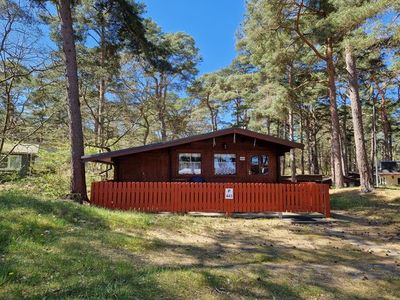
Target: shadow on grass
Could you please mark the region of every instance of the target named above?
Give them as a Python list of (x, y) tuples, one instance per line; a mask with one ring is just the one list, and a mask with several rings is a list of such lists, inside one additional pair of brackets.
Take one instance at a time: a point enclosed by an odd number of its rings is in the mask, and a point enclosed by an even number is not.
[[(387, 276), (395, 277), (396, 267), (390, 265), (390, 258), (383, 258), (374, 254), (365, 254), (350, 248), (337, 249), (327, 244), (317, 249), (295, 247), (266, 235), (247, 232), (238, 227), (204, 233), (212, 242), (206, 245), (195, 241), (177, 242), (167, 238), (160, 240), (146, 236), (146, 229), (142, 228), (142, 234), (137, 234), (133, 231), (117, 231), (109, 223), (100, 210), (67, 202), (45, 201), (14, 193), (0, 195), (0, 282), (0, 298), (6, 295), (11, 298), (82, 298), (99, 299), (110, 298), (127, 299), (131, 298), (146, 299), (211, 298), (265, 298), (292, 299), (319, 297), (328, 294), (336, 298), (351, 299), (363, 299), (355, 293), (347, 292), (337, 286), (335, 270), (340, 267), (355, 273), (345, 275), (358, 279), (367, 274), (378, 280), (386, 280)], [(320, 239), (333, 240), (339, 238), (345, 241), (360, 242), (359, 236), (349, 234), (338, 237), (332, 229), (333, 224), (296, 226), (289, 224), (282, 224), (292, 229), (299, 228), (295, 234), (304, 235), (305, 240), (311, 234)], [(167, 229), (167, 233), (172, 237), (180, 234), (172, 227)], [(262, 230), (269, 231), (267, 220), (257, 220), (263, 224)], [(171, 261), (165, 258), (167, 253), (175, 258)], [(172, 216), (178, 222), (184, 219), (178, 216)], [(116, 218), (118, 213), (109, 212)], [(255, 222), (255, 220), (244, 220), (244, 222)], [(394, 291), (389, 295), (396, 296)], [(137, 216), (126, 214), (132, 218)]]
[(157, 283), (158, 268), (150, 265), (146, 265), (135, 252), (144, 251), (151, 243), (139, 236), (127, 236), (112, 230), (98, 210), (64, 201), (45, 201), (13, 192), (0, 194), (0, 298), (35, 298), (39, 299), (75, 297), (93, 299), (116, 298), (120, 299), (135, 298), (141, 299), (158, 298), (174, 298), (173, 294), (160, 288)]

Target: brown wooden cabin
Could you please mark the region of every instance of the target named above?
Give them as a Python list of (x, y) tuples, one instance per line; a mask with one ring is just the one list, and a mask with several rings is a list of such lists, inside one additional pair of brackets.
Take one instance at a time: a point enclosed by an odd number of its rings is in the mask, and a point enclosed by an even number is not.
[(114, 180), (120, 182), (164, 182), (183, 181), (228, 182), (239, 182), (278, 183), (280, 178), (280, 157), (293, 148), (303, 148), (302, 144), (297, 143), (244, 129), (231, 128), (171, 141), (130, 148), (82, 157), (84, 162), (100, 162), (114, 165)]

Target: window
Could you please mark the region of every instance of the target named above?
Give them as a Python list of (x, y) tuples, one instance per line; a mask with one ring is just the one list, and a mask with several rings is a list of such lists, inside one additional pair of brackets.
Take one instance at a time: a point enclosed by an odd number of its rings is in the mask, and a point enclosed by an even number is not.
[(4, 155), (1, 155), (0, 158), (0, 169), (7, 169), (8, 167), (8, 157), (6, 158), (4, 158)]
[(20, 170), (20, 169), (22, 165), (22, 157), (19, 155), (9, 155), (8, 157), (4, 158), (3, 154), (0, 158), (0, 169), (7, 170)]
[(214, 167), (215, 175), (235, 175), (236, 173), (236, 155), (234, 154), (215, 154), (214, 157)]
[(199, 153), (182, 153), (180, 154), (179, 155), (179, 169), (178, 173), (181, 175), (197, 175), (201, 174), (201, 154)]
[(268, 167), (269, 163), (269, 159), (267, 155), (256, 155), (251, 157), (251, 163), (250, 174), (253, 175), (264, 175), (268, 174), (269, 169)]

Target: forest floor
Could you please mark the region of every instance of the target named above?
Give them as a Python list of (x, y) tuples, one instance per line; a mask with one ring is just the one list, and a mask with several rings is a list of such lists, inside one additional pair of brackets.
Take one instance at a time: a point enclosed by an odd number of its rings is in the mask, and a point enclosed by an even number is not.
[(243, 298), (308, 299), (400, 299), (400, 189), (380, 189), (371, 194), (363, 195), (355, 189), (344, 189), (332, 192), (333, 219), (315, 218), (310, 222), (294, 218), (232, 218), (161, 214), (146, 214), (112, 211), (79, 205), (65, 201), (46, 200), (31, 196), (22, 191), (0, 191), (0, 299), (30, 298), (39, 299), (70, 298), (107, 299), (239, 299)]

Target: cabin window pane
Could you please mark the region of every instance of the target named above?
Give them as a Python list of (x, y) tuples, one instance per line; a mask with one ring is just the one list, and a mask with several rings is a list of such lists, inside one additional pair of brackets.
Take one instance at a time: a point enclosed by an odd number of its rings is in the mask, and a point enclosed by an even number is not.
[(251, 166), (250, 173), (253, 175), (264, 175), (268, 174), (269, 168), (269, 159), (267, 155), (257, 155), (251, 157)]
[(19, 170), (21, 168), (22, 162), (22, 157), (19, 155), (11, 155), (13, 156), (9, 156), (9, 169), (14, 170)]
[(22, 159), (20, 155), (10, 155), (6, 157), (4, 156), (6, 155), (2, 155), (0, 158), (0, 169), (9, 170), (19, 170), (21, 167), (22, 163)]
[(179, 155), (179, 169), (178, 173), (181, 175), (197, 175), (201, 174), (201, 154), (199, 153), (182, 153), (180, 154)]
[(234, 154), (215, 154), (214, 157), (214, 165), (215, 175), (232, 175), (236, 174), (236, 155)]

